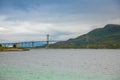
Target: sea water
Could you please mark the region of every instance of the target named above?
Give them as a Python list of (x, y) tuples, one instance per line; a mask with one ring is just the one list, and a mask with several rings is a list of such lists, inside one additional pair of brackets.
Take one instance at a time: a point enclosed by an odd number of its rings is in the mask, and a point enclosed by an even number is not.
[(33, 49), (29, 51), (13, 52), (0, 52), (0, 80), (120, 80), (120, 50), (108, 49)]

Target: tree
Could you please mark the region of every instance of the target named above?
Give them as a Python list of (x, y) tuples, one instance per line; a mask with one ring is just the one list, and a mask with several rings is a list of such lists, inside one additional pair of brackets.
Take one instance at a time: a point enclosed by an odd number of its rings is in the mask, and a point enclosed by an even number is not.
[(16, 48), (18, 46), (15, 44), (14, 43), (13, 48)]
[(0, 47), (2, 47), (2, 44), (0, 44)]

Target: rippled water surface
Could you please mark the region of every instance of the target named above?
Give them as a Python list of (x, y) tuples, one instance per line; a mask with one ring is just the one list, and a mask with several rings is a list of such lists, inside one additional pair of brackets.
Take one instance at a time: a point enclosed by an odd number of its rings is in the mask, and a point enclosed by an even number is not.
[(0, 52), (0, 80), (120, 80), (120, 50), (102, 49), (103, 50), (97, 49), (34, 49), (36, 50), (32, 50), (23, 52)]

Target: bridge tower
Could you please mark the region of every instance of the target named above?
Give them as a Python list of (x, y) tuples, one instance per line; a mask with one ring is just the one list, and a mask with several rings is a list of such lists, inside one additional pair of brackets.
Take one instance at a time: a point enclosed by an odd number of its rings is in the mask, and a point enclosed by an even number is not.
[(49, 44), (49, 34), (47, 34), (47, 39), (46, 43), (47, 41), (46, 48), (48, 48)]

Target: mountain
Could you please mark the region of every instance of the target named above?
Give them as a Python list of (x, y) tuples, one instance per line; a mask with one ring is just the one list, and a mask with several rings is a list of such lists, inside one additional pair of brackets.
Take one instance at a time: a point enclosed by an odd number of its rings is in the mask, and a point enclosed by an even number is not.
[(120, 48), (120, 25), (113, 24), (110, 24), (106, 25), (106, 26), (102, 28), (98, 28), (91, 31), (86, 34), (79, 36), (76, 38), (67, 40), (67, 41), (58, 42), (49, 46), (51, 48)]

